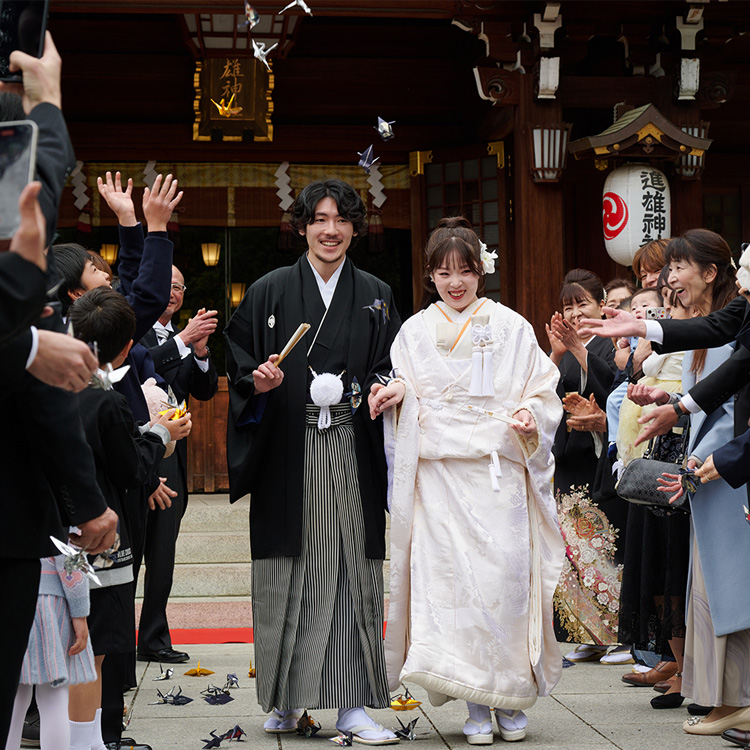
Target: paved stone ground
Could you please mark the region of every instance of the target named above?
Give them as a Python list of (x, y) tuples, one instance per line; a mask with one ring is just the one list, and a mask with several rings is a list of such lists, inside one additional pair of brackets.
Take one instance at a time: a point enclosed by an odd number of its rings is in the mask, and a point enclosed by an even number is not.
[[(192, 655), (189, 664), (179, 666), (170, 682), (153, 682), (161, 670), (158, 664), (138, 664), (139, 687), (125, 696), (129, 706), (129, 725), (124, 735), (149, 744), (156, 750), (201, 750), (212, 729), (219, 735), (238, 724), (247, 732), (246, 742), (235, 750), (277, 750), (337, 747), (324, 742), (335, 736), (335, 710), (313, 711), (313, 716), (323, 727), (315, 739), (307, 739), (295, 734), (269, 735), (261, 730), (265, 717), (255, 699), (255, 682), (246, 675), (253, 653), (251, 645), (195, 645), (184, 647)], [(528, 712), (529, 727), (524, 746), (547, 750), (669, 750), (699, 748), (720, 750), (733, 747), (718, 737), (697, 737), (685, 734), (680, 726), (687, 716), (685, 708), (658, 711), (651, 708), (648, 701), (657, 694), (650, 689), (629, 687), (619, 679), (630, 667), (606, 666), (595, 662), (564, 669), (561, 681), (551, 697), (539, 700)], [(467, 715), (464, 703), (452, 702), (439, 708), (430, 706), (422, 689), (413, 688), (413, 695), (424, 702), (417, 711), (398, 714), (389, 709), (371, 712), (377, 721), (388, 727), (397, 726), (397, 715), (404, 721), (419, 716), (417, 750), (467, 749), (468, 745), (460, 731)], [(210, 706), (199, 695), (210, 684), (223, 685), (229, 671), (239, 676), (240, 689), (232, 691), (236, 700), (221, 706)], [(156, 698), (156, 688), (166, 690), (177, 684), (194, 701), (184, 706), (150, 705)], [(203, 667), (214, 670), (216, 674), (206, 677), (189, 677), (182, 675), (188, 668), (196, 666), (199, 658)], [(496, 733), (495, 746), (505, 744)], [(564, 643), (561, 648), (564, 654), (572, 648)], [(229, 743), (223, 741), (221, 748), (229, 750)]]

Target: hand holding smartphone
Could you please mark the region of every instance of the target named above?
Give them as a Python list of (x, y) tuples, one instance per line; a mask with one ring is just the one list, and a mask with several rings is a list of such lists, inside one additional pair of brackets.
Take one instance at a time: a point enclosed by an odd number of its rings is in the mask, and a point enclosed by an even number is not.
[(11, 82), (19, 82), (23, 79), (21, 72), (10, 72), (10, 54), (16, 49), (36, 57), (43, 55), (49, 0), (0, 0), (0, 81)]

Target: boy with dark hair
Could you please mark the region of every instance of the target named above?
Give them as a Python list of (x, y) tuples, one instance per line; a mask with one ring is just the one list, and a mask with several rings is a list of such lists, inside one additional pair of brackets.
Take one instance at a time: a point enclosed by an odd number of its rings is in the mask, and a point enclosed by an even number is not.
[[(141, 489), (163, 457), (168, 441), (186, 436), (191, 426), (189, 414), (178, 420), (169, 420), (175, 411), (170, 410), (154, 424), (136, 427), (125, 397), (116, 391), (91, 385), (79, 395), (79, 405), (87, 440), (93, 451), (97, 482), (108, 504), (119, 515), (118, 541), (108, 554), (90, 558), (100, 580), (101, 586), (92, 583), (89, 625), (99, 679), (95, 682), (70, 686), (71, 750), (103, 749), (101, 727), (103, 722), (110, 726), (115, 719), (105, 714), (111, 710), (121, 727), (123, 675), (111, 680), (108, 671), (101, 675), (105, 655), (127, 654), (135, 649), (135, 587), (130, 530), (132, 515), (141, 513)], [(76, 337), (90, 344), (96, 343), (101, 365), (121, 366), (127, 357), (133, 342), (136, 321), (133, 309), (121, 295), (102, 286), (87, 292), (70, 307), (69, 316)]]

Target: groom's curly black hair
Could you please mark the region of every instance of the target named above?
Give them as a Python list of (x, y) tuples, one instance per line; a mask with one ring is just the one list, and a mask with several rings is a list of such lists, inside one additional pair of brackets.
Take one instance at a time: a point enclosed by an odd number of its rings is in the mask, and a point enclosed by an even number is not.
[(295, 230), (304, 233), (306, 226), (313, 222), (315, 215), (315, 210), (319, 202), (328, 196), (336, 202), (341, 217), (352, 223), (355, 233), (360, 236), (367, 232), (366, 208), (356, 190), (349, 184), (337, 179), (322, 180), (308, 184), (297, 197), (291, 209), (290, 223)]

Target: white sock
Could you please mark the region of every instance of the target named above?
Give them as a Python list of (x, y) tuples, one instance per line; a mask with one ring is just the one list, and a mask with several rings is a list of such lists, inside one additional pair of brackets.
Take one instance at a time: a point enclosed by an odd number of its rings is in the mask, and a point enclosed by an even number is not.
[(36, 698), (40, 716), (40, 744), (47, 750), (69, 750), (70, 744), (70, 727), (68, 715), (68, 685), (54, 687), (49, 684), (36, 685)]
[(91, 741), (91, 750), (106, 750), (106, 747), (103, 741), (101, 726), (101, 720), (102, 708), (97, 708), (95, 716), (93, 733)]
[(6, 750), (19, 750), (20, 746), (24, 721), (26, 713), (30, 704), (32, 693), (32, 685), (19, 684), (17, 690), (13, 707), (12, 716), (5, 747)]
[(364, 730), (357, 733), (362, 739), (371, 740), (375, 739), (392, 738), (396, 736), (389, 730), (384, 728), (380, 729), (377, 724), (366, 712), (363, 707), (338, 708), (338, 718), (336, 723), (336, 727), (339, 732), (346, 732), (357, 726), (368, 725), (373, 727), (372, 731)]
[(480, 726), (471, 725), (465, 726), (463, 731), (465, 735), (479, 734), (484, 727), (485, 724), (489, 724), (489, 728), (491, 733), (491, 719), (490, 708), (487, 706), (466, 701), (469, 712), (469, 717), (477, 722)]
[(90, 750), (92, 746), (92, 740), (94, 731), (95, 721), (85, 722), (76, 722), (71, 720), (69, 723), (70, 729), (70, 750)]

